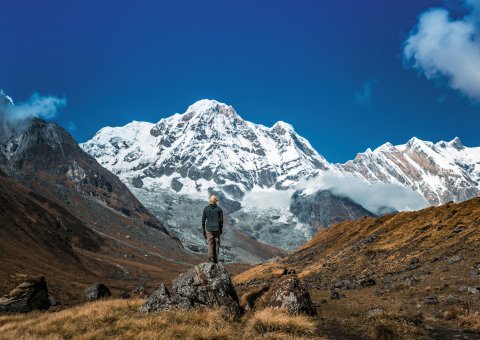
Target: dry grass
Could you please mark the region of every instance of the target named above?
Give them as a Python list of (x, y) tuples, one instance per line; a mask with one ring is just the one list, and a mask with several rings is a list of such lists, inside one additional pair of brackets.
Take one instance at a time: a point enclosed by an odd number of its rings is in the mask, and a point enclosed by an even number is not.
[(258, 312), (238, 322), (232, 322), (225, 319), (221, 310), (186, 311), (167, 311), (156, 314), (145, 314), (138, 312), (138, 308), (144, 301), (136, 298), (136, 300), (108, 300), (89, 303), (57, 312), (35, 312), (27, 314), (20, 314), (0, 316), (0, 339), (140, 339), (228, 339), (251, 338), (313, 338), (317, 325), (314, 319), (302, 316), (289, 316), (283, 311), (270, 309)]
[(193, 339), (229, 338), (238, 332), (238, 325), (227, 321), (221, 316), (221, 310), (212, 310), (197, 312), (170, 311), (156, 314), (145, 314), (138, 312), (138, 308), (144, 301), (140, 299), (136, 300), (109, 300), (90, 303), (54, 313), (41, 312), (19, 315), (0, 316), (0, 339), (63, 339), (67, 338), (80, 339), (129, 339), (133, 338), (150, 339), (172, 339), (176, 338)]
[(247, 321), (247, 332), (249, 332), (253, 335), (257, 335), (266, 336), (278, 333), (288, 336), (300, 337), (301, 336), (314, 336), (317, 325), (313, 319), (305, 316), (290, 316), (284, 310), (268, 308), (257, 312)]

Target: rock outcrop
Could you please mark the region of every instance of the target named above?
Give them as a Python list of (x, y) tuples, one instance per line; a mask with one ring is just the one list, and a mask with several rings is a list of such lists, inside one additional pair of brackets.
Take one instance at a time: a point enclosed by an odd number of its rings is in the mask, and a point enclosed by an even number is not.
[(269, 290), (262, 297), (261, 306), (285, 309), (289, 314), (298, 315), (296, 314), (316, 315), (317, 313), (312, 303), (310, 296), (304, 283), (295, 275), (289, 275), (273, 283)]
[(106, 285), (99, 283), (101, 284), (94, 284), (86, 288), (85, 288), (84, 292), (87, 299), (87, 300), (92, 301), (97, 300), (103, 298), (110, 297), (111, 293), (107, 286), (104, 286)]
[(0, 313), (4, 312), (25, 313), (34, 310), (45, 310), (49, 308), (51, 304), (49, 298), (47, 285), (44, 277), (42, 277), (29, 279), (11, 291), (7, 297), (0, 298)]
[(152, 312), (176, 308), (187, 310), (201, 308), (224, 308), (230, 318), (236, 318), (241, 315), (241, 310), (237, 294), (228, 272), (221, 264), (207, 263), (202, 263), (175, 278), (172, 283), (172, 292), (171, 294), (163, 283), (148, 299), (144, 305), (140, 307), (140, 311), (145, 312)]

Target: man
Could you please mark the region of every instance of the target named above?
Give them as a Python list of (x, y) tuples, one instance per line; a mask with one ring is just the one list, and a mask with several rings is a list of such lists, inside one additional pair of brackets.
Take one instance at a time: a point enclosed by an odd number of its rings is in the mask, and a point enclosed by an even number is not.
[(223, 212), (221, 208), (217, 205), (218, 200), (216, 196), (212, 195), (209, 200), (209, 205), (204, 208), (202, 218), (202, 228), (204, 237), (207, 239), (208, 247), (208, 257), (210, 262), (218, 263), (218, 259), (220, 243), (220, 235), (222, 234), (223, 224)]

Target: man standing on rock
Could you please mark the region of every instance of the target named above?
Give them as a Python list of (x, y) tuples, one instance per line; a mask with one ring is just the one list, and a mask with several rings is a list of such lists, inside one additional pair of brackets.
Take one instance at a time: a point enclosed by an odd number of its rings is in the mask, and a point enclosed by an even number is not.
[(212, 195), (209, 200), (209, 205), (204, 208), (202, 218), (202, 228), (204, 237), (207, 239), (208, 247), (208, 256), (210, 262), (218, 263), (218, 259), (220, 243), (220, 235), (222, 234), (223, 224), (223, 212), (221, 208), (217, 205), (218, 200), (216, 196)]

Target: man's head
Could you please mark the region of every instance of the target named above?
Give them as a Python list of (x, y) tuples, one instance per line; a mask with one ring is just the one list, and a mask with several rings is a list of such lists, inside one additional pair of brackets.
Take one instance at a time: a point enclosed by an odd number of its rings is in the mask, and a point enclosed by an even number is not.
[(213, 196), (210, 196), (209, 200), (210, 204), (216, 204), (218, 201), (217, 197), (215, 195), (211, 195)]

